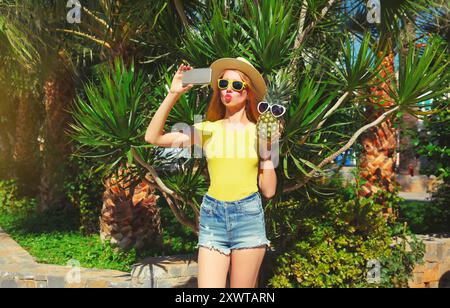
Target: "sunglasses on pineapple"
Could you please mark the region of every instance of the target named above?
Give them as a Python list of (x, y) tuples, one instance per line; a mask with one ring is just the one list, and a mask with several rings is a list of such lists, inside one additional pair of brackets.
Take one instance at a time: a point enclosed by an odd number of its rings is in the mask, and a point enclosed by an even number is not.
[(260, 114), (262, 114), (266, 112), (270, 109), (271, 112), (274, 117), (280, 117), (286, 112), (286, 108), (284, 106), (277, 104), (270, 105), (269, 103), (263, 101), (258, 104), (257, 109)]
[(231, 82), (231, 86), (234, 91), (241, 91), (248, 86), (247, 85), (245, 82), (235, 80), (219, 79), (218, 82), (218, 88), (221, 90), (227, 89), (230, 82)]

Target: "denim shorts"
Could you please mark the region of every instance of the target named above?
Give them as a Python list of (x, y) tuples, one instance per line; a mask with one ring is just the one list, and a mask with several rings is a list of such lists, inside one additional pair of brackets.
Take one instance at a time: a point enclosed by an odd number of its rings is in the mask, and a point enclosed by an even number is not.
[(256, 192), (242, 199), (234, 201), (220, 201), (206, 194), (204, 195), (200, 210), (199, 237), (197, 247), (203, 247), (218, 251), (223, 254), (229, 256), (232, 249), (240, 249), (262, 247), (270, 248), (271, 244), (266, 235), (264, 214), (260, 192)]

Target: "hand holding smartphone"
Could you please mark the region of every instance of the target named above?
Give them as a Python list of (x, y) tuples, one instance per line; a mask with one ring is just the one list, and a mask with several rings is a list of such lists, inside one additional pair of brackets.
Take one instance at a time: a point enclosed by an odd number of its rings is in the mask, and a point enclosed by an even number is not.
[(201, 85), (210, 84), (211, 82), (212, 71), (211, 68), (197, 68), (199, 69), (194, 69), (188, 70), (183, 72), (182, 83), (183, 87), (189, 84), (197, 85)]

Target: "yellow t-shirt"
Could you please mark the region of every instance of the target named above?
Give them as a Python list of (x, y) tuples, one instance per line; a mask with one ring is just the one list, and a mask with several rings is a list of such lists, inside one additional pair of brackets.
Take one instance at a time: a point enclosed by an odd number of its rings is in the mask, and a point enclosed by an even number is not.
[(253, 122), (246, 125), (226, 125), (223, 120), (213, 121), (215, 122), (207, 121), (193, 124), (201, 139), (201, 144), (207, 160), (208, 170), (210, 178), (210, 185), (207, 194), (214, 198), (223, 201), (233, 201), (241, 199), (257, 191), (258, 191), (257, 181), (258, 173), (258, 158), (256, 148), (256, 126)]

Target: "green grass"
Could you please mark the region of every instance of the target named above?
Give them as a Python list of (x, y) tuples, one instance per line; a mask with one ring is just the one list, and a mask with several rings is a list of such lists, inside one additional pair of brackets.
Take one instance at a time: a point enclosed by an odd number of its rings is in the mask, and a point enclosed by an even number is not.
[(132, 263), (135, 263), (137, 255), (134, 252), (117, 254), (113, 252), (112, 248), (102, 244), (98, 235), (85, 236), (80, 232), (76, 226), (76, 218), (68, 211), (48, 213), (44, 215), (31, 212), (25, 213), (2, 213), (0, 216), (0, 226), (16, 241), (26, 250), (40, 263), (60, 265), (67, 265), (69, 260), (74, 259), (78, 261), (82, 267), (104, 269), (112, 269), (124, 271), (130, 271)]
[(148, 249), (138, 253), (134, 249), (127, 253), (115, 253), (109, 245), (102, 244), (98, 234), (86, 236), (79, 231), (79, 219), (77, 213), (72, 210), (61, 210), (51, 211), (40, 214), (33, 211), (22, 210), (15, 213), (0, 213), (0, 225), (8, 234), (41, 263), (60, 265), (67, 265), (69, 260), (74, 259), (78, 261), (82, 267), (104, 269), (111, 269), (130, 272), (132, 265), (147, 257), (191, 253), (196, 251), (195, 247), (197, 240), (195, 234), (175, 221), (168, 207), (162, 209), (161, 216), (163, 227), (163, 251)]

